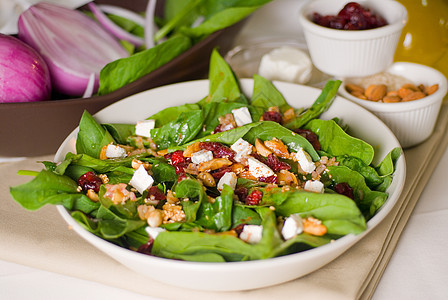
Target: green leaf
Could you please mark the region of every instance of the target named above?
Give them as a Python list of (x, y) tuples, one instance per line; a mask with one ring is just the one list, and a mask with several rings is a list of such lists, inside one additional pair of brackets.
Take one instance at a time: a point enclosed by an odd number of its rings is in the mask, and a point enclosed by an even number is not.
[(312, 120), (318, 117), (330, 107), (337, 94), (341, 81), (339, 80), (329, 80), (326, 84), (318, 98), (314, 102), (312, 106), (301, 115), (288, 123), (284, 126), (290, 129), (297, 129), (302, 127)]
[(70, 194), (76, 194), (76, 197), (87, 197), (84, 195), (77, 193), (77, 183), (67, 176), (59, 175), (51, 171), (43, 170), (30, 181), (26, 183), (10, 188), (10, 194), (23, 208), (30, 210), (36, 210), (47, 204), (62, 204), (68, 196)]
[(102, 148), (112, 142), (115, 142), (113, 138), (108, 131), (93, 118), (91, 114), (86, 111), (84, 111), (80, 121), (79, 127), (79, 131), (77, 135), (76, 144), (76, 150), (78, 154), (86, 154), (95, 158), (99, 158)]
[(344, 155), (356, 157), (362, 160), (365, 165), (370, 165), (374, 156), (374, 150), (372, 146), (360, 139), (353, 137), (348, 134), (333, 120), (328, 120), (314, 119), (308, 123), (305, 127), (315, 133), (318, 137), (322, 150), (334, 156), (342, 156)]
[(311, 216), (321, 220), (323, 224), (327, 227), (327, 234), (344, 235), (351, 233), (356, 234), (363, 232), (366, 228), (365, 220), (361, 212), (354, 201), (347, 197), (339, 194), (333, 194), (325, 193), (325, 194), (300, 191), (290, 191), (282, 192), (281, 188), (275, 188), (268, 191), (264, 191), (261, 205), (271, 205), (275, 207), (276, 214), (287, 217), (292, 214), (298, 213), (302, 217), (307, 217)]
[(191, 47), (191, 42), (189, 38), (181, 35), (177, 35), (154, 47), (135, 54), (129, 57), (116, 60), (106, 65), (100, 72), (100, 83), (98, 93), (100, 95), (104, 95), (112, 92), (146, 75), (162, 66), (184, 52)]
[(215, 198), (214, 202), (210, 203), (209, 201), (203, 201), (199, 209), (197, 218), (196, 223), (208, 229), (213, 229), (219, 232), (229, 230), (232, 224), (233, 191), (228, 185), (224, 185), (221, 195)]

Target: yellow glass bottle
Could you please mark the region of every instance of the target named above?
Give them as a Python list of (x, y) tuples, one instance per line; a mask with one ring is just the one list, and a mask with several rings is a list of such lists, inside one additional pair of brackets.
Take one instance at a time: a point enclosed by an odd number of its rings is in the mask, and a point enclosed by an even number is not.
[(430, 66), (435, 68), (442, 72), (448, 79), (448, 0), (397, 0), (405, 6), (408, 12), (408, 22), (404, 28), (394, 57), (394, 61), (407, 61), (414, 62)]

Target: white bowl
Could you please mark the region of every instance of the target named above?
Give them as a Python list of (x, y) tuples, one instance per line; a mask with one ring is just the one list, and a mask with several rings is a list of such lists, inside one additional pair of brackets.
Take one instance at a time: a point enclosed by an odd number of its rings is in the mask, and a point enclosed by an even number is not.
[[(134, 271), (155, 280), (169, 284), (191, 289), (215, 291), (228, 291), (252, 289), (274, 285), (298, 278), (318, 269), (336, 258), (360, 240), (386, 217), (398, 200), (404, 184), (405, 176), (405, 166), (404, 155), (398, 161), (392, 183), (388, 190), (389, 197), (377, 214), (367, 222), (367, 230), (359, 235), (350, 234), (323, 246), (299, 253), (270, 259), (253, 261), (221, 263), (212, 263), (181, 261), (150, 256), (123, 248), (102, 239), (87, 231), (73, 219), (64, 207), (58, 205), (58, 210), (67, 223), (82, 237), (100, 250)], [(115, 103), (95, 114), (96, 120), (100, 122), (132, 123), (170, 106), (196, 102), (208, 94), (209, 80), (201, 80), (165, 86), (137, 94)], [(322, 119), (340, 118), (349, 125), (352, 134), (365, 140), (375, 147), (375, 163), (381, 161), (394, 147), (399, 147), (399, 143), (393, 134), (381, 120), (360, 106), (341, 97), (336, 97), (330, 109), (322, 115)], [(311, 87), (282, 82), (273, 82), (293, 107), (309, 107), (319, 95), (321, 90)], [(61, 145), (54, 158), (56, 162), (63, 160), (67, 151), (75, 152), (75, 141), (78, 128), (75, 129)], [(253, 79), (242, 79), (240, 82), (242, 91), (250, 97), (252, 93)], [(372, 127), (377, 130), (371, 132)]]
[(394, 133), (404, 148), (414, 146), (426, 140), (432, 134), (440, 109), (443, 99), (447, 92), (447, 80), (442, 73), (430, 67), (420, 64), (405, 62), (396, 62), (389, 67), (386, 71), (388, 73), (402, 76), (409, 80), (408, 82), (416, 85), (423, 84), (426, 86), (431, 85), (438, 84), (439, 88), (435, 93), (418, 100), (395, 103), (387, 103), (364, 100), (351, 95), (345, 88), (345, 82), (350, 82), (350, 78), (344, 79), (339, 91), (342, 96), (364, 107), (376, 115), (385, 122)]
[(407, 21), (407, 12), (404, 6), (394, 0), (361, 0), (357, 2), (385, 18), (389, 25), (373, 29), (363, 30), (341, 30), (324, 27), (313, 23), (310, 18), (314, 12), (324, 15), (336, 15), (349, 0), (311, 0), (302, 6), (299, 12), (299, 21), (302, 26), (312, 61), (316, 67), (325, 73), (340, 77), (355, 76), (366, 76), (383, 71), (392, 63), (395, 51), (403, 28)]

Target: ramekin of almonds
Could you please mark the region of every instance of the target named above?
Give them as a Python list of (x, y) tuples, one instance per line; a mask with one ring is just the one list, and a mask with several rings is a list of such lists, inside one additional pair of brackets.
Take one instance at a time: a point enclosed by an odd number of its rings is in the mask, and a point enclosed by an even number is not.
[(364, 107), (379, 117), (393, 131), (403, 148), (412, 147), (426, 140), (433, 132), (438, 116), (442, 102), (447, 92), (447, 80), (442, 73), (430, 67), (420, 64), (405, 62), (395, 62), (386, 71), (362, 78), (343, 78), (343, 83), (338, 92), (344, 97)]

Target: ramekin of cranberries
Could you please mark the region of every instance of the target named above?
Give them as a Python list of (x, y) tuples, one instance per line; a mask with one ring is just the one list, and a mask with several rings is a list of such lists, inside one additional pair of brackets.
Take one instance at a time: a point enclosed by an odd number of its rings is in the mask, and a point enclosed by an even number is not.
[(349, 2), (339, 11), (337, 15), (322, 15), (318, 12), (314, 12), (312, 16), (312, 21), (317, 24), (323, 26), (335, 29), (348, 30), (361, 30), (372, 29), (384, 26), (388, 24), (387, 22), (381, 15), (377, 14), (367, 7), (365, 7), (360, 4), (356, 2)]
[(338, 77), (344, 77), (367, 76), (381, 72), (388, 68), (392, 64), (396, 48), (403, 28), (407, 21), (407, 12), (404, 6), (395, 0), (361, 0), (357, 1), (337, 0), (310, 0), (301, 6), (299, 13), (299, 21), (302, 28), (312, 61), (316, 68), (325, 73)]

